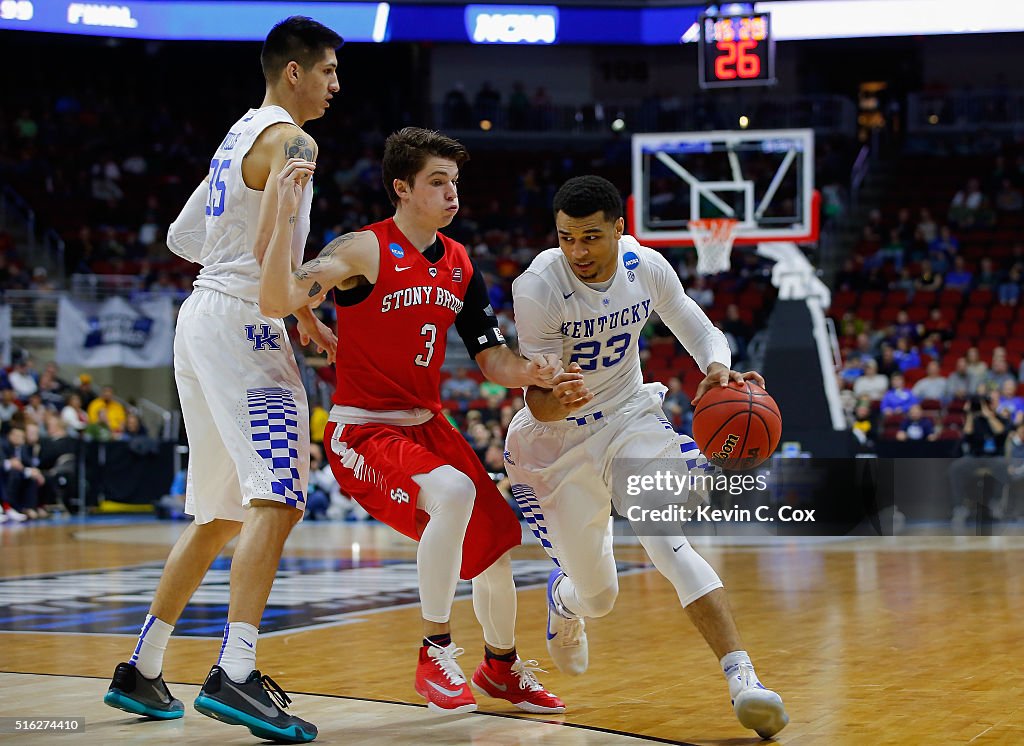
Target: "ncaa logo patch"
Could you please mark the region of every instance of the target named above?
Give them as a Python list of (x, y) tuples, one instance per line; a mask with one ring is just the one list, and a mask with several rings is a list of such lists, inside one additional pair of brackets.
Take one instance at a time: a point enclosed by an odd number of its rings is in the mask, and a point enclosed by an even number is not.
[(403, 247), (397, 243), (392, 242), (389, 246), (390, 253), (397, 258), (403, 258), (405, 253)]
[(638, 255), (631, 251), (626, 253), (622, 256), (624, 267), (628, 270), (632, 270), (639, 266), (640, 261)]

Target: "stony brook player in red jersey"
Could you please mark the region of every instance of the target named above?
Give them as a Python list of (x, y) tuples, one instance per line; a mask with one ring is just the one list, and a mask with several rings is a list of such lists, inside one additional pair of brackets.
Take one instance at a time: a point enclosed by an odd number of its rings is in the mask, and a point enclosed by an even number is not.
[(486, 378), (507, 387), (536, 386), (548, 388), (583, 377), (565, 372), (553, 355), (529, 362), (507, 349), (487, 297), (487, 288), (462, 245), (436, 232), (452, 222), (458, 208), (458, 176), (469, 154), (460, 143), (437, 132), (409, 127), (388, 137), (382, 163), (383, 183), (396, 210), (394, 217), (331, 241), (318, 257), (292, 272), (286, 255), (302, 184), (316, 167), (308, 161), (291, 160), (278, 181), (279, 205), (275, 231), (262, 268), (260, 307), (284, 316), (334, 288), (338, 314), (337, 389), (324, 439), (329, 462), (343, 492), (358, 501), (371, 515), (419, 542), (417, 560), (424, 633), (414, 685), (432, 710), (454, 713), (476, 710), (476, 702), (456, 658), (464, 651), (451, 642), (449, 619), (458, 577), (473, 579), (473, 607), (484, 631), (485, 657), (472, 678), (474, 688), (530, 712), (563, 713), (563, 702), (545, 690), (536, 677), (537, 663), (518, 658), (514, 638), (516, 599), (509, 550), (520, 543), (520, 524), (463, 437), (441, 414), (439, 385), (448, 329), (454, 325)]

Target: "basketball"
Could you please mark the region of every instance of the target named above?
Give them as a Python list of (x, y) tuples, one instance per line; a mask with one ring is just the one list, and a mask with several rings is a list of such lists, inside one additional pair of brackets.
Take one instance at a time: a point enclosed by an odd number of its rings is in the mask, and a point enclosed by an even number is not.
[(781, 416), (775, 400), (760, 386), (749, 380), (742, 383), (731, 382), (727, 387), (714, 387), (700, 399), (693, 416), (693, 438), (708, 460), (726, 470), (743, 470), (752, 468), (764, 462), (778, 446), (782, 430)]

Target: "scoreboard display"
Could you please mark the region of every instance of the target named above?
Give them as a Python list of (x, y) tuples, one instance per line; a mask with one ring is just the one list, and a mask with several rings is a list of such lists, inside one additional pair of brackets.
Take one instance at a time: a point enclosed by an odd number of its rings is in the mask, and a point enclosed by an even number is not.
[(702, 15), (699, 20), (699, 83), (702, 88), (714, 88), (761, 85), (771, 85), (775, 83), (775, 58), (769, 13), (748, 13), (736, 15)]

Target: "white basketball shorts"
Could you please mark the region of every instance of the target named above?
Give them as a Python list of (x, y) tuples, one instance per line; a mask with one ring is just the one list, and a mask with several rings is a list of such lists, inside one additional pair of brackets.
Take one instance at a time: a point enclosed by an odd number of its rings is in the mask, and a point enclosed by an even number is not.
[(189, 457), (186, 493), (186, 510), (199, 525), (215, 519), (242, 521), (251, 499), (271, 500), (304, 510), (309, 468), (309, 420), (306, 396), (283, 320), (263, 316), (256, 304), (210, 289), (196, 289), (181, 307), (177, 321), (174, 348), (175, 376), (189, 444)]
[[(557, 422), (540, 422), (524, 407), (513, 418), (507, 434), (505, 460), (513, 494), (533, 532), (550, 556), (572, 575), (571, 564), (580, 572), (590, 572), (597, 563), (611, 561), (611, 537), (609, 521), (612, 505), (622, 515), (627, 515), (628, 506), (636, 504), (652, 508), (672, 502), (683, 503), (692, 498), (687, 492), (669, 496), (651, 491), (635, 498), (622, 493), (629, 477), (668, 465), (681, 474), (705, 469), (708, 463), (690, 437), (675, 432), (661, 409), (665, 387), (657, 383), (644, 385), (630, 400), (610, 411), (599, 410)], [(706, 494), (694, 494), (693, 499), (706, 499)]]

